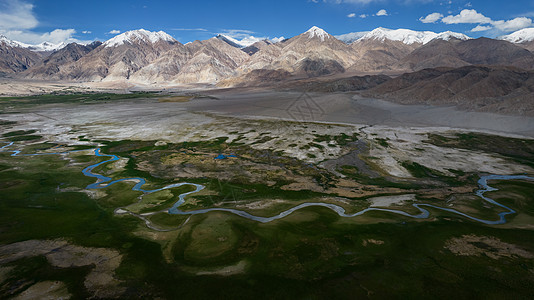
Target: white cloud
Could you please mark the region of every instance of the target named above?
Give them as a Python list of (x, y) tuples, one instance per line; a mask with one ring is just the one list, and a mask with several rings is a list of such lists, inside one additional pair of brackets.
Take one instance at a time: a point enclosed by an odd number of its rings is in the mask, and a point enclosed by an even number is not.
[(362, 14), (358, 16), (361, 18), (366, 18), (369, 16), (366, 14)]
[(20, 30), (0, 31), (4, 35), (13, 40), (22, 42), (28, 44), (39, 44), (46, 41), (55, 44), (66, 42), (64, 43), (76, 42), (80, 43), (80, 41), (72, 37), (77, 32), (73, 29), (56, 29), (51, 32), (41, 33), (37, 33), (29, 31)]
[(237, 39), (241, 39), (249, 37), (256, 33), (256, 32), (248, 30), (238, 29), (225, 29), (221, 32), (217, 34), (219, 34), (231, 37)]
[(118, 34), (122, 31), (118, 30), (114, 29), (115, 30), (111, 30), (107, 33), (110, 34)]
[(351, 13), (347, 15), (348, 18), (352, 18), (356, 17), (356, 14), (355, 13)]
[(476, 10), (472, 9), (465, 9), (460, 12), (460, 14), (454, 16), (452, 15), (447, 16), (442, 19), (442, 22), (448, 24), (463, 24), (461, 23), (487, 24), (492, 22), (492, 20), (484, 15), (479, 13)]
[(19, 30), (30, 29), (34, 28), (38, 25), (38, 21), (33, 12), (33, 5), (19, 0), (4, 0), (0, 2), (0, 29), (7, 30)]
[(388, 14), (386, 10), (384, 9), (379, 10), (376, 14), (376, 16), (388, 16)]
[(444, 17), (441, 13), (440, 13), (434, 12), (436, 13), (432, 13), (423, 18), (422, 16), (419, 20), (423, 23), (434, 23), (438, 21), (439, 20)]
[(83, 34), (90, 34), (93, 32), (91, 31), (85, 30), (87, 31), (82, 31)]
[(519, 17), (517, 18), (505, 21), (501, 20), (492, 22), (492, 23), (495, 27), (496, 28), (501, 31), (506, 32), (516, 31), (524, 28), (531, 27), (533, 23), (531, 19), (524, 17)]
[(280, 42), (286, 39), (284, 38), (286, 37), (280, 36), (282, 37), (276, 37), (271, 39), (271, 41), (276, 42), (274, 43)]
[(50, 32), (36, 32), (32, 30), (38, 26), (39, 22), (33, 11), (34, 5), (24, 0), (0, 0), (0, 33), (13, 40), (28, 44), (39, 44), (45, 42), (56, 44), (60, 43), (81, 42), (74, 37), (76, 30), (72, 29), (56, 29)]
[(471, 32), (477, 32), (486, 31), (492, 29), (493, 27), (491, 26), (477, 25), (475, 28), (471, 29)]
[(473, 9), (464, 9), (457, 15), (450, 15), (446, 17), (442, 18), (442, 22), (448, 24), (480, 24), (471, 30), (475, 32), (480, 31), (485, 31), (494, 28), (500, 32), (510, 32), (519, 30), (524, 28), (531, 27), (533, 23), (532, 19), (525, 17), (519, 17), (509, 20), (492, 20), (491, 18), (487, 17)]

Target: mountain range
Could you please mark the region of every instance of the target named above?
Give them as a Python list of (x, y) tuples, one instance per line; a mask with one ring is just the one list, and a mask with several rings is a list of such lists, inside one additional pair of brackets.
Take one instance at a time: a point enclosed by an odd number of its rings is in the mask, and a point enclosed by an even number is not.
[(314, 26), (307, 31), (292, 38), (277, 42), (266, 40), (256, 42), (238, 41), (222, 34), (208, 40), (182, 44), (163, 31), (153, 32), (141, 29), (125, 32), (102, 43), (57, 45), (44, 43), (37, 47), (10, 40), (0, 36), (0, 73), (16, 77), (53, 80), (92, 81), (128, 81), (144, 84), (171, 84), (194, 83), (234, 85), (261, 80), (263, 73), (276, 80), (275, 74), (282, 74), (286, 78), (307, 78), (338, 74), (354, 75), (364, 73), (368, 74), (379, 73), (398, 74), (436, 67), (461, 67), (469, 65), (492, 65), (513, 66), (526, 69), (534, 69), (534, 28), (528, 28), (497, 39), (473, 39), (461, 33), (449, 32), (436, 33), (428, 31), (378, 28), (369, 32), (348, 34), (337, 38)]
[(534, 28), (523, 29), (497, 39), (481, 38), (473, 39), (461, 33), (420, 31), (378, 28), (369, 32), (358, 32), (336, 37), (315, 26), (298, 36), (278, 41), (240, 41), (221, 35), (205, 40), (182, 44), (163, 31), (153, 32), (141, 29), (122, 33), (102, 43), (55, 45), (45, 43), (38, 47), (17, 42), (0, 35), (0, 76), (29, 79), (87, 82), (125, 82), (153, 86), (189, 84), (203, 84), (227, 87), (244, 86), (306, 87), (310, 90), (341, 91), (366, 90), (367, 95), (405, 102), (411, 99), (417, 102), (447, 103), (474, 99), (478, 102), (499, 99), (511, 103), (515, 99), (529, 100), (533, 90), (534, 48)]

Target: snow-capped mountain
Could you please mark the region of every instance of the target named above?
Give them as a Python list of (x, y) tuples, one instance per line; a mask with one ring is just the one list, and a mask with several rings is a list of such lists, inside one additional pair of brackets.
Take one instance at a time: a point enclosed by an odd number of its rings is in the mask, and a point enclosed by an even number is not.
[(331, 37), (327, 32), (320, 28), (316, 26), (314, 26), (304, 33), (304, 34), (308, 36), (309, 39), (311, 39), (315, 37), (319, 38), (322, 41)]
[(531, 68), (534, 55), (526, 49), (534, 44), (534, 29), (522, 30), (502, 38), (521, 44), (514, 45), (502, 40), (484, 39), (474, 40), (463, 34), (448, 31), (439, 33), (424, 31), (378, 28), (369, 32), (356, 32), (334, 37), (321, 28), (314, 26), (301, 34), (277, 43), (251, 36), (240, 40), (233, 35), (220, 35), (204, 41), (197, 41), (183, 45), (163, 31), (153, 32), (142, 29), (125, 32), (114, 37), (102, 44), (96, 43), (91, 45), (42, 43), (38, 45), (28, 45), (0, 36), (0, 74), (18, 73), (27, 78), (54, 80), (100, 81), (129, 80), (133, 82), (218, 83), (222, 81), (233, 84), (256, 78), (268, 80), (290, 76), (313, 77), (345, 73), (370, 72), (402, 72), (442, 66), (458, 67), (468, 65), (501, 65)]
[(446, 31), (444, 32), (438, 33), (437, 36), (432, 39), (433, 40), (439, 39), (442, 40), (448, 41), (452, 38), (453, 38), (464, 41), (472, 39), (472, 38), (464, 34), (450, 31)]
[(437, 33), (429, 31), (417, 31), (406, 29), (397, 29), (395, 30), (379, 27), (364, 35), (360, 40), (372, 40), (383, 41), (388, 40), (395, 41), (399, 41), (405, 44), (409, 45), (417, 43), (418, 44), (426, 44), (434, 39), (438, 39), (449, 40), (452, 38), (456, 38), (462, 40), (467, 40), (471, 38), (463, 34), (449, 31), (440, 33)]
[(534, 41), (534, 28), (526, 28), (501, 37), (499, 38), (513, 43), (525, 43)]
[(55, 51), (59, 50), (63, 48), (68, 44), (63, 42), (61, 43), (55, 44), (48, 42), (44, 42), (36, 45), (29, 45), (26, 47), (30, 50), (35, 51)]
[(22, 72), (35, 65), (41, 60), (41, 55), (24, 47), (26, 45), (9, 39), (1, 34), (0, 36), (0, 76), (4, 74), (15, 73)]
[(0, 35), (0, 43), (2, 43), (10, 47), (16, 47), (25, 48), (29, 48), (31, 45), (26, 44), (12, 40), (3, 35)]
[(305, 32), (281, 43), (272, 44), (254, 53), (246, 63), (240, 68), (245, 72), (259, 69), (270, 70), (275, 70), (298, 74), (311, 77), (321, 75), (343, 73), (345, 69), (353, 64), (355, 58), (350, 47), (325, 31), (318, 27), (314, 26)]
[(0, 43), (3, 43), (2, 42), (11, 47), (15, 47), (24, 48), (33, 51), (43, 52), (47, 52), (56, 51), (65, 47), (68, 44), (61, 42), (63, 43), (54, 44), (49, 42), (45, 42), (35, 45), (28, 44), (8, 39), (8, 38), (2, 35), (0, 35)]
[(171, 43), (177, 42), (173, 37), (163, 31), (153, 32), (142, 29), (125, 32), (114, 37), (110, 39), (103, 43), (104, 47), (116, 47), (127, 43), (130, 44), (138, 43), (140, 42), (153, 44), (161, 41), (165, 41)]
[(363, 31), (361, 32), (354, 32), (340, 35), (336, 35), (335, 38), (347, 44), (350, 44), (366, 35), (367, 33), (368, 35), (369, 31)]

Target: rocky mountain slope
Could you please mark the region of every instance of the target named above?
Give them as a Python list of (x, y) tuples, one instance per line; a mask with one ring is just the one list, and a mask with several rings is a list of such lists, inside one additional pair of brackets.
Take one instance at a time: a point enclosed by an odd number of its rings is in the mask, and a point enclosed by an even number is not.
[(77, 61), (101, 45), (101, 42), (94, 42), (88, 45), (84, 45), (73, 43), (69, 44), (63, 48), (54, 52), (39, 63), (22, 74), (21, 75), (27, 78), (44, 79), (48, 79), (52, 76), (60, 72), (60, 67), (67, 64), (72, 63)]
[(0, 35), (0, 76), (24, 71), (37, 64), (41, 60), (42, 56), (40, 54), (25, 48), (21, 47), (19, 43), (10, 40), (4, 36)]
[(469, 65), (488, 65), (515, 66), (520, 68), (529, 69), (534, 68), (534, 53), (531, 52), (519, 46), (503, 40), (495, 40), (487, 38), (482, 38), (463, 41), (455, 38), (447, 40), (436, 39), (416, 49), (402, 59), (397, 66), (397, 69), (412, 70), (419, 70), (427, 68), (433, 68), (446, 66), (451, 67), (459, 67)]
[(354, 50), (357, 56), (356, 63), (350, 67), (352, 71), (374, 71), (399, 70), (405, 70), (408, 69), (398, 64), (406, 56), (422, 46), (433, 41), (448, 41), (452, 39), (465, 40), (471, 39), (467, 36), (459, 33), (449, 32), (436, 33), (427, 31), (421, 32), (411, 30), (403, 29), (392, 30), (383, 28), (377, 28), (351, 44), (352, 49)]
[(454, 105), (466, 109), (497, 112), (524, 115), (534, 115), (534, 71), (528, 71), (513, 67), (505, 67), (493, 66), (489, 67), (479, 66), (466, 66), (459, 68), (441, 68), (427, 69), (412, 73), (407, 73), (387, 81), (362, 93), (366, 96), (385, 99), (404, 104)]
[(310, 77), (340, 73), (344, 72), (346, 68), (350, 67), (354, 62), (355, 57), (350, 47), (337, 39), (320, 28), (314, 26), (304, 33), (292, 38), (279, 43), (273, 44), (263, 47), (251, 56), (249, 60), (239, 69), (244, 73), (259, 69), (276, 70), (283, 70), (298, 75)]
[(163, 83), (167, 82), (180, 83), (215, 83), (229, 77), (237, 75), (235, 70), (249, 58), (249, 55), (237, 48), (230, 45), (218, 38), (213, 38), (203, 41), (197, 41), (184, 45), (175, 45), (168, 51), (133, 75), (133, 80), (141, 82), (158, 82)]

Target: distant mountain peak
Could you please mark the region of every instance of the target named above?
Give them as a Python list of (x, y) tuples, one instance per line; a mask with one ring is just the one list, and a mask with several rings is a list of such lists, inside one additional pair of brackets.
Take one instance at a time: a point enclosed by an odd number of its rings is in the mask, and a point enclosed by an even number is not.
[(414, 43), (425, 44), (431, 41), (436, 39), (449, 40), (453, 38), (464, 40), (470, 39), (471, 38), (463, 34), (449, 31), (438, 33), (433, 32), (429, 31), (417, 31), (406, 29), (390, 29), (379, 27), (364, 35), (360, 40), (375, 40), (384, 41), (386, 40), (399, 41), (409, 45)]
[(24, 48), (30, 45), (28, 45), (15, 41), (12, 40), (3, 35), (0, 34), (0, 43), (3, 43), (7, 45), (7, 46), (14, 47), (19, 47)]
[(217, 34), (216, 38), (221, 40), (236, 48), (244, 48), (250, 46), (255, 43), (264, 40), (264, 38), (259, 38), (252, 36), (248, 36), (240, 40), (238, 40), (227, 35), (223, 34)]
[(472, 38), (464, 34), (450, 31), (446, 31), (444, 32), (438, 33), (436, 37), (433, 38), (433, 40), (438, 39), (449, 41), (450, 39), (455, 38), (461, 40), (468, 40)]
[(368, 31), (364, 31), (360, 32), (353, 32), (345, 34), (337, 35), (334, 37), (341, 41), (347, 44), (350, 44), (357, 40), (361, 39), (364, 36), (368, 33), (370, 32)]
[(63, 48), (68, 44), (64, 42), (63, 42), (56, 44), (55, 44), (48, 42), (44, 42), (36, 45), (32, 45), (28, 47), (27, 48), (33, 51), (55, 51), (59, 50)]
[(309, 39), (316, 37), (320, 39), (324, 42), (325, 38), (330, 38), (330, 36), (327, 32), (320, 28), (316, 26), (314, 26), (309, 29), (309, 30), (304, 33), (307, 34)]
[(177, 42), (173, 37), (163, 31), (153, 32), (143, 29), (134, 30), (125, 32), (114, 37), (103, 43), (107, 47), (114, 47), (122, 45), (126, 43), (144, 42), (153, 44), (160, 41), (164, 41), (168, 42), (173, 43)]
[(520, 30), (519, 30), (508, 35), (506, 35), (499, 38), (501, 39), (509, 42), (516, 43), (524, 43), (534, 41), (534, 28), (525, 28)]
[(35, 45), (26, 44), (24, 43), (12, 40), (3, 35), (0, 35), (0, 43), (4, 43), (11, 47), (13, 47), (24, 48), (32, 51), (36, 51), (49, 52), (58, 50), (66, 46), (67, 44), (63, 42), (61, 43), (55, 44), (48, 42), (43, 42), (39, 44)]

